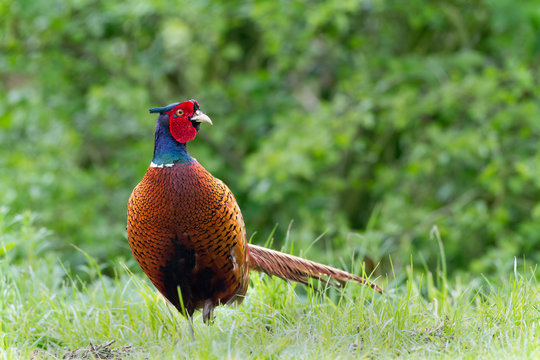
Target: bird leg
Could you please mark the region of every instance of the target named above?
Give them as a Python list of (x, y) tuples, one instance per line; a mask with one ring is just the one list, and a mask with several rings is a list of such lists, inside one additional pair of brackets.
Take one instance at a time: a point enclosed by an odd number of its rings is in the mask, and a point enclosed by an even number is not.
[(213, 321), (213, 311), (215, 306), (212, 300), (213, 299), (206, 299), (204, 305), (202, 315), (203, 313), (203, 322), (208, 325), (210, 325)]

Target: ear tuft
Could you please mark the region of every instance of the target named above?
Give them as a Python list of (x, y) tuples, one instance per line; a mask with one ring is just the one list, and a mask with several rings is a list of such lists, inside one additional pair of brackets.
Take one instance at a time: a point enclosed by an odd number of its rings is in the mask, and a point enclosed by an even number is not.
[(156, 107), (149, 109), (149, 113), (160, 113), (164, 112), (165, 107)]
[(176, 106), (180, 104), (180, 102), (175, 103), (171, 104), (163, 107), (156, 107), (149, 109), (149, 112), (152, 113), (162, 113), (167, 112), (174, 108)]

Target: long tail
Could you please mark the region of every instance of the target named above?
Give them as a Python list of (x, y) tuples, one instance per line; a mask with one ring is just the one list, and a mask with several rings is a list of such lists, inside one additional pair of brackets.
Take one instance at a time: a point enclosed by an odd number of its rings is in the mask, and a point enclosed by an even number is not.
[[(354, 281), (369, 286), (381, 294), (382, 289), (375, 284), (359, 276), (328, 266), (298, 257), (255, 245), (248, 244), (249, 254), (249, 263), (250, 269), (276, 276), (286, 280), (290, 280), (304, 284), (307, 284), (307, 279), (310, 278), (321, 280), (326, 280), (330, 279), (335, 280), (341, 285), (348, 281)], [(328, 282), (333, 285), (332, 282)]]

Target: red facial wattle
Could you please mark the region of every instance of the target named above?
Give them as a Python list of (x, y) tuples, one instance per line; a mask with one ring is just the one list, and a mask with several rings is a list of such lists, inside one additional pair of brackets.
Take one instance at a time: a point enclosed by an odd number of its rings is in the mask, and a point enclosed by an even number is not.
[(189, 118), (193, 113), (194, 110), (193, 103), (189, 102), (185, 102), (183, 107), (174, 109), (169, 113), (169, 129), (171, 134), (178, 142), (182, 143), (186, 143), (194, 139), (197, 135), (197, 131), (189, 119)]
[(193, 126), (189, 120), (185, 116), (181, 118), (171, 118), (169, 128), (170, 126), (170, 132), (173, 137), (180, 143), (185, 143), (192, 140), (196, 137), (197, 131)]

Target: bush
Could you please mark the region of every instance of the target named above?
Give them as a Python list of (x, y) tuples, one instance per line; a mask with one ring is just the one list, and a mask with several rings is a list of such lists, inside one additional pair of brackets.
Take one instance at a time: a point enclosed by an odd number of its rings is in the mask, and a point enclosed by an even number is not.
[(250, 232), (259, 231), (261, 242), (278, 222), (277, 243), (282, 244), (290, 221), (295, 219), (289, 236), (297, 248), (307, 248), (316, 237), (325, 234), (309, 256), (332, 262), (355, 256), (376, 264), (390, 253), (396, 262), (422, 261), (434, 268), (439, 251), (428, 232), (436, 224), (443, 238), (450, 270), (497, 271), (513, 265), (513, 256), (538, 261), (540, 208), (536, 203), (539, 193), (540, 158), (537, 149), (540, 126), (538, 63), (540, 16), (535, 1), (360, 1), (291, 2), (288, 6), (272, 1), (241, 2), (229, 1), (202, 2), (141, 0), (131, 4), (112, 1), (6, 1), (0, 5), (0, 23), (4, 24), (0, 44), (0, 202), (18, 212), (30, 209), (39, 214), (39, 222), (55, 232), (55, 242), (74, 262), (81, 261), (68, 245), (73, 242), (101, 260), (129, 252), (125, 235), (125, 205), (130, 192), (151, 160), (154, 120), (146, 108), (195, 97), (217, 126), (204, 129), (189, 149), (213, 174), (227, 182), (240, 202)]

